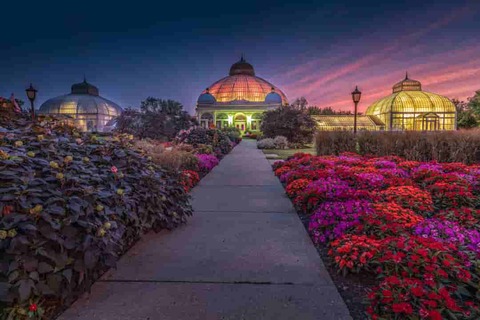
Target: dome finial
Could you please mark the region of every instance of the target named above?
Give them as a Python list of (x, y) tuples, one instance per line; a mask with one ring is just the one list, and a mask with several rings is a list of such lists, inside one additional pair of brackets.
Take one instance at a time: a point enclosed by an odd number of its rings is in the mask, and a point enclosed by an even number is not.
[(406, 71), (405, 81), (406, 80), (410, 79), (408, 77), (408, 71)]
[(209, 93), (209, 87), (206, 88), (206, 93)]
[(83, 76), (83, 82), (86, 83), (87, 83), (87, 82), (85, 74)]
[(242, 53), (241, 56), (241, 61), (240, 59), (241, 62), (245, 62), (244, 55), (244, 53)]

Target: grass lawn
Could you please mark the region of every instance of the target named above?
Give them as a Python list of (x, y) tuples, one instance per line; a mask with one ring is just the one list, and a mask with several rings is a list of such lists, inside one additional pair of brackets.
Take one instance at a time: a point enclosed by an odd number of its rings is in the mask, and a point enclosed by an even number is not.
[(276, 149), (262, 149), (263, 153), (266, 154), (275, 154), (279, 157), (275, 159), (283, 159), (283, 160), (290, 156), (291, 156), (296, 153), (302, 152), (303, 153), (309, 153), (313, 155), (316, 155), (316, 151), (313, 145), (309, 146), (307, 147), (309, 148), (299, 149), (280, 149), (282, 150)]

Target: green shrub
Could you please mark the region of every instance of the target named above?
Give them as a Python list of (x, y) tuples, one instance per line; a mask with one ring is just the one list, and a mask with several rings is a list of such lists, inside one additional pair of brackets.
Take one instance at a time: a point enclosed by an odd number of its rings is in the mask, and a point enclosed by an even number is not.
[[(0, 266), (0, 281), (8, 279), (9, 293), (14, 309), (2, 309), (3, 314), (10, 313), (11, 319), (24, 319), (29, 304), (50, 300), (49, 304), (69, 304), (76, 294), (85, 290), (108, 268), (114, 266), (119, 255), (123, 252), (146, 231), (154, 229), (173, 228), (186, 221), (186, 217), (192, 214), (188, 196), (179, 182), (178, 174), (161, 168), (132, 149), (130, 140), (126, 137), (101, 137), (90, 134), (80, 134), (55, 122), (44, 121), (32, 126), (26, 118), (6, 122), (0, 116), (0, 126), (5, 128), (0, 134), (0, 234), (0, 254), (2, 258)], [(37, 314), (44, 312), (40, 303)]]
[(187, 143), (193, 145), (196, 149), (200, 145), (209, 145), (213, 147), (213, 152), (219, 155), (224, 155), (230, 152), (232, 148), (232, 144), (226, 133), (218, 129), (207, 129), (198, 127), (187, 130), (181, 131), (177, 136), (175, 140), (175, 144), (183, 143)]
[(265, 112), (262, 119), (261, 130), (266, 138), (274, 138), (277, 136), (283, 136), (293, 143), (311, 143), (316, 129), (316, 123), (308, 113), (290, 106), (286, 106), (277, 109)]
[(221, 129), (228, 137), (232, 142), (239, 143), (241, 140), (241, 133), (239, 129), (235, 127), (226, 127)]
[(422, 161), (455, 162), (461, 162), (469, 164), (479, 162), (480, 160), (480, 129), (437, 132), (416, 132), (412, 131), (404, 132), (372, 132), (366, 131), (358, 132), (356, 136), (351, 132), (347, 131), (321, 131), (316, 134), (316, 146), (318, 155), (337, 155), (344, 152), (355, 152), (364, 155), (382, 156), (395, 155), (406, 158), (407, 160)]

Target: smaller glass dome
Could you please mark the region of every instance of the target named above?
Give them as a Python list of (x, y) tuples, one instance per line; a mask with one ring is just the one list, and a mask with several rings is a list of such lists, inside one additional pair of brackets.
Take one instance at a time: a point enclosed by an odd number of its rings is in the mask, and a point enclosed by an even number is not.
[(70, 94), (59, 96), (48, 100), (41, 105), (38, 113), (45, 114), (53, 114), (70, 116), (75, 119), (75, 124), (81, 131), (104, 131), (108, 122), (122, 113), (123, 109), (117, 104), (100, 96), (98, 88), (90, 84), (85, 79), (83, 82), (72, 85)]
[(279, 94), (275, 92), (275, 88), (272, 87), (272, 91), (266, 96), (265, 101), (267, 103), (281, 104), (282, 102), (282, 98)]
[(207, 88), (205, 93), (202, 93), (199, 97), (197, 101), (198, 103), (205, 104), (212, 104), (216, 102), (216, 100), (214, 96), (209, 92), (209, 88)]

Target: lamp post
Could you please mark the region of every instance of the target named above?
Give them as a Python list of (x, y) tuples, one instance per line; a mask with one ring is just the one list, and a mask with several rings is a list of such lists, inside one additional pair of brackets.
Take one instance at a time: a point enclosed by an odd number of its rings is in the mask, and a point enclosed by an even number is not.
[(31, 105), (31, 109), (32, 121), (36, 120), (35, 119), (35, 116), (34, 101), (36, 97), (37, 90), (30, 84), (30, 87), (26, 89), (26, 93), (28, 98), (30, 101)]
[(357, 85), (355, 89), (352, 93), (352, 99), (355, 105), (354, 112), (354, 134), (356, 134), (357, 130), (357, 107), (361, 97), (361, 91), (358, 90), (358, 86)]

